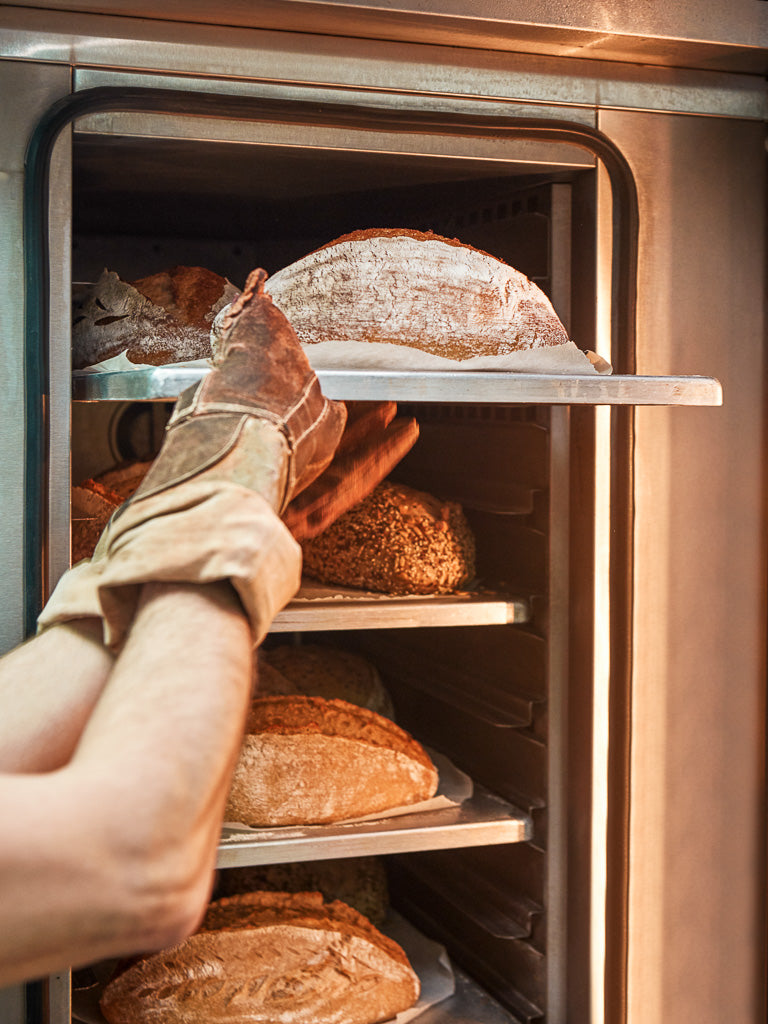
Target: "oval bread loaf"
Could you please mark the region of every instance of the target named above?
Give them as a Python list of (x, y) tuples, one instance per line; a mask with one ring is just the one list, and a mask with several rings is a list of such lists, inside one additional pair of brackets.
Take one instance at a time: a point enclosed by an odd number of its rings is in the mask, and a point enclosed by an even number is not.
[(235, 769), (224, 818), (254, 827), (330, 823), (416, 803), (434, 796), (438, 782), (437, 772), (424, 748), (408, 733), (383, 716), (344, 701), (302, 696), (276, 696), (255, 699), (251, 705), (244, 739)]
[(100, 1007), (109, 1024), (296, 1024), (376, 1024), (412, 1006), (419, 997), (420, 983), (402, 948), (355, 911), (340, 902), (324, 903), (319, 893), (294, 894), (255, 892), (212, 902), (199, 930), (179, 945), (140, 960), (117, 975), (106, 985)]
[(454, 502), (441, 502), (430, 494), (385, 480), (366, 498), (344, 514), (322, 533), (302, 543), (304, 575), (320, 582), (398, 595), (452, 593), (471, 580), (475, 571), (475, 541), (470, 527), (460, 506)]
[(521, 350), (544, 348), (568, 342), (568, 336), (545, 293), (521, 273), (499, 259), (454, 239), (408, 229), (369, 229), (344, 235), (274, 274), (265, 286), (277, 306), (286, 314), (303, 344), (331, 341), (374, 342), (408, 346), (457, 361), (479, 356), (498, 356)]

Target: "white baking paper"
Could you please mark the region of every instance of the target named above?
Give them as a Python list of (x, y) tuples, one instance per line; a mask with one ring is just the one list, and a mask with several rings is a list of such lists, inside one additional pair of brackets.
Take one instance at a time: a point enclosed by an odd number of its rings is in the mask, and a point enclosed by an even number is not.
[(432, 354), (409, 346), (375, 342), (328, 341), (302, 346), (314, 370), (357, 369), (383, 371), (510, 371), (522, 373), (593, 374), (610, 372), (610, 365), (601, 360), (594, 364), (588, 355), (571, 341), (561, 345), (524, 350), (496, 356), (480, 356), (464, 360), (454, 360)]
[(413, 1007), (398, 1014), (391, 1020), (398, 1024), (404, 1024), (417, 1018), (430, 1007), (451, 996), (455, 990), (455, 977), (445, 947), (427, 938), (396, 912), (390, 910), (381, 931), (398, 943), (407, 955), (412, 967), (419, 978), (421, 989), (419, 999)]
[[(603, 359), (580, 349), (571, 340), (565, 344), (516, 352), (501, 356), (485, 356), (459, 361), (437, 356), (409, 346), (372, 342), (363, 344), (343, 341), (331, 341), (302, 346), (314, 371), (348, 369), (380, 371), (508, 371), (522, 373), (548, 373), (568, 375), (611, 374), (611, 366)], [(126, 351), (75, 373), (86, 373), (132, 371), (147, 369), (156, 370), (162, 368), (155, 365), (131, 362), (127, 356)], [(213, 365), (208, 358), (164, 365), (177, 369), (208, 369)]]
[(165, 368), (182, 369), (212, 369), (212, 363), (210, 359), (200, 359), (160, 365), (139, 363), (129, 360), (126, 349), (119, 354), (85, 368), (73, 372), (75, 376), (88, 374), (108, 372), (121, 372), (141, 370), (161, 370)]

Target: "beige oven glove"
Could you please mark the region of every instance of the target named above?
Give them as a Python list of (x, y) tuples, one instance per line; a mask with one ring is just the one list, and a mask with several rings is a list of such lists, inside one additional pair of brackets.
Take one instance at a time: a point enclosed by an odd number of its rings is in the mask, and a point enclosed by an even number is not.
[(162, 448), (137, 490), (109, 521), (91, 560), (80, 563), (64, 574), (38, 620), (38, 630), (75, 618), (100, 617), (104, 625), (104, 641), (112, 650), (120, 647), (132, 622), (141, 584), (154, 581), (201, 582), (230, 579), (251, 621), (254, 643), (260, 642), (280, 608), (295, 594), (300, 582), (301, 552), (278, 514), (325, 470), (332, 458), (345, 426), (345, 406), (325, 399), (291, 326), (264, 291), (265, 271), (252, 272), (242, 295), (232, 305), (222, 327), (223, 344), (213, 371), (179, 397), (167, 428)]

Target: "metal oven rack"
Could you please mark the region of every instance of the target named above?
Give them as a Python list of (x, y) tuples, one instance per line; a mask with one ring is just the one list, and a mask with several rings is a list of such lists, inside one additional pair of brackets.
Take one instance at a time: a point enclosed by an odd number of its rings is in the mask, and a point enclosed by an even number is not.
[[(565, 479), (570, 405), (718, 405), (722, 397), (718, 381), (707, 377), (643, 377), (628, 375), (566, 375), (487, 373), (384, 373), (349, 371), (318, 373), (325, 393), (334, 398), (502, 406), (548, 404), (561, 455), (550, 473)], [(340, 857), (447, 850), (525, 842), (534, 836), (532, 815), (476, 784), (471, 798), (457, 807), (347, 825), (268, 830), (223, 829), (217, 865), (221, 868)], [(394, 598), (314, 588), (309, 595), (303, 590), (274, 620), (272, 633), (436, 628), (526, 624), (534, 614), (527, 597), (502, 593), (471, 593), (439, 598)], [(208, 371), (171, 366), (120, 372), (78, 372), (73, 375), (73, 401), (169, 401)], [(476, 982), (458, 969), (455, 995), (425, 1013), (425, 1024), (454, 1024), (469, 1019), (487, 1024), (515, 1024), (519, 1018), (496, 1003)], [(552, 722), (565, 718), (558, 706), (566, 701), (567, 679), (556, 670), (550, 673), (548, 700)], [(558, 845), (564, 841), (553, 808), (549, 825), (552, 886), (557, 886)], [(562, 734), (553, 728), (548, 740), (548, 760), (554, 775), (562, 769)], [(553, 609), (548, 627), (554, 636), (566, 627)], [(564, 510), (557, 505), (565, 499), (563, 491), (553, 496), (552, 519)], [(516, 935), (514, 922), (503, 921), (502, 932)]]

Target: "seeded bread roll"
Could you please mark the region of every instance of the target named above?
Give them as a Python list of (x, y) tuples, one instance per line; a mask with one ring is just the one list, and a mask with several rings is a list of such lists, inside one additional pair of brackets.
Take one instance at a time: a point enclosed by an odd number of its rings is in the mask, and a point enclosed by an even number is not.
[(383, 924), (388, 908), (388, 890), (386, 872), (381, 859), (376, 857), (348, 858), (232, 868), (220, 871), (216, 888), (217, 897), (230, 896), (254, 891), (293, 892), (319, 891), (326, 901), (339, 900), (356, 910), (377, 926)]
[(384, 480), (370, 495), (347, 512), (321, 534), (302, 543), (304, 575), (320, 582), (398, 595), (445, 594), (454, 592), (471, 579), (475, 571), (475, 539), (460, 506), (454, 502), (441, 502), (432, 495)]
[[(298, 646), (287, 645), (260, 651), (259, 660), (262, 667), (262, 677), (258, 692), (263, 696), (275, 693), (293, 693), (332, 699), (337, 698), (368, 709), (389, 718), (394, 718), (392, 702), (375, 667), (362, 656), (337, 648), (305, 643)], [(278, 675), (280, 689), (272, 689), (276, 684), (275, 669)], [(293, 688), (283, 688), (283, 683)]]
[(377, 1024), (412, 1006), (418, 998), (421, 985), (402, 948), (355, 911), (340, 902), (324, 903), (319, 893), (292, 894), (255, 892), (212, 902), (199, 931), (174, 948), (144, 958), (118, 974), (106, 987), (101, 1000), (101, 1011), (110, 1024), (352, 1024)]
[(383, 716), (340, 700), (298, 696), (254, 698), (251, 705), (243, 741), (225, 811), (225, 819), (254, 827), (330, 823), (416, 803), (434, 796), (438, 782), (437, 772), (424, 748), (405, 731)]
[(360, 230), (338, 238), (273, 275), (265, 286), (277, 306), (285, 313), (304, 345), (328, 341), (375, 342), (409, 347), (454, 360), (502, 355), (517, 351), (544, 348), (568, 342), (568, 336), (546, 295), (524, 275), (499, 259), (454, 239), (404, 228)]

